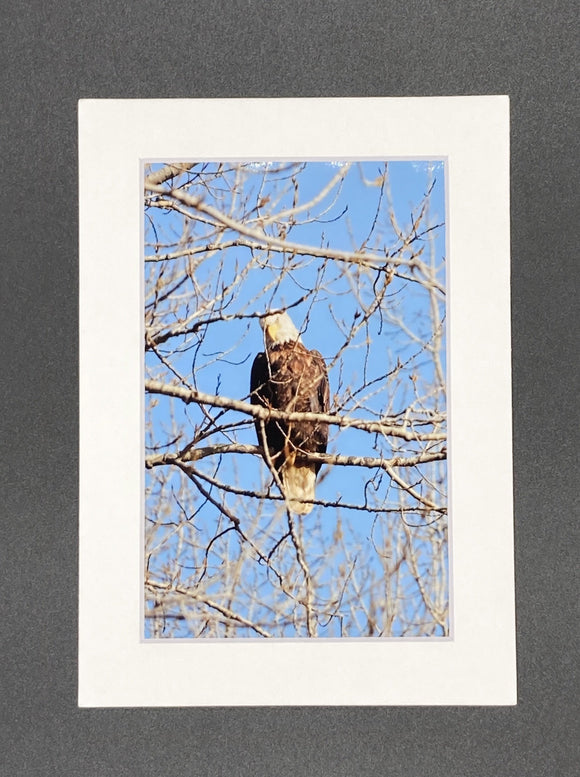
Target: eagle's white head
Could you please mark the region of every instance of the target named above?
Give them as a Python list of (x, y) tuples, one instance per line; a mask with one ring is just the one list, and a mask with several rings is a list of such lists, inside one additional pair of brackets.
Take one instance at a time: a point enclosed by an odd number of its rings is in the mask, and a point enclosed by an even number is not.
[(277, 345), (287, 342), (301, 342), (300, 334), (290, 317), (286, 312), (281, 312), (268, 315), (260, 319), (260, 324), (265, 334), (266, 346)]

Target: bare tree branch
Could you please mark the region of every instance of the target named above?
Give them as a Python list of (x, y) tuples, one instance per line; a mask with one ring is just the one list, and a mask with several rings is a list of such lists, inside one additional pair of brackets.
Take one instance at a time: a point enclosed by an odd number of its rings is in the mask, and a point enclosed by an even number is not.
[[(307, 245), (294, 243), (269, 235), (262, 231), (247, 226), (243, 223), (235, 220), (215, 208), (204, 203), (202, 197), (193, 197), (178, 189), (168, 190), (162, 186), (146, 185), (147, 190), (165, 196), (170, 196), (183, 204), (209, 216), (227, 228), (265, 244), (267, 247), (278, 248), (286, 253), (312, 256), (324, 258), (330, 258), (353, 264), (357, 264), (382, 272), (393, 272), (387, 265), (397, 266), (408, 262), (400, 260), (392, 260), (386, 256), (380, 256), (366, 252), (352, 252), (334, 249), (323, 249)], [(171, 203), (160, 201), (161, 206)]]
[(196, 163), (186, 162), (177, 162), (165, 166), (156, 172), (149, 174), (145, 180), (145, 188), (154, 187), (166, 182), (168, 180), (175, 177), (181, 173), (186, 172), (195, 166)]
[(166, 594), (175, 594), (196, 602), (202, 603), (219, 612), (226, 617), (243, 625), (251, 629), (263, 637), (273, 637), (269, 632), (253, 622), (230, 609), (207, 597), (199, 594), (194, 590), (179, 585), (175, 586), (150, 580), (146, 580), (146, 585), (155, 592), (162, 591)]
[[(310, 453), (301, 456), (304, 460), (313, 461), (319, 461), (330, 466), (355, 466), (369, 468), (383, 468), (388, 472), (387, 468), (406, 467), (412, 467), (425, 463), (446, 460), (446, 450), (431, 452), (425, 452), (412, 456), (398, 456), (387, 459), (376, 457), (348, 456), (347, 455)], [(157, 466), (173, 464), (179, 462), (184, 463), (195, 462), (212, 455), (233, 454), (249, 454), (263, 456), (263, 450), (262, 446), (235, 443), (229, 444), (217, 444), (200, 448), (193, 448), (189, 447), (182, 453), (169, 453), (146, 456), (145, 465), (148, 469)]]
[(152, 380), (145, 380), (145, 387), (148, 392), (154, 394), (160, 394), (177, 398), (188, 404), (192, 402), (235, 410), (265, 421), (272, 420), (284, 420), (289, 422), (312, 421), (323, 424), (335, 425), (344, 428), (351, 428), (403, 439), (407, 441), (445, 441), (446, 435), (442, 433), (420, 433), (401, 427), (378, 422), (328, 414), (289, 412), (272, 409), (268, 409), (242, 401), (205, 393), (195, 390), (188, 390), (180, 386)]

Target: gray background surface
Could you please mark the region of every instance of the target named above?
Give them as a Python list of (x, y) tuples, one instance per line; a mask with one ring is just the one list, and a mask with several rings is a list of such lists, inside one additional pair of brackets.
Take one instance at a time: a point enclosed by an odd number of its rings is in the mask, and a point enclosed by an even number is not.
[[(577, 775), (578, 503), (578, 302), (577, 199), (572, 170), (579, 157), (572, 88), (577, 82), (578, 21), (572, 2), (417, 2), (289, 2), (254, 0), (229, 2), (85, 1), (4, 3), (0, 15), (1, 237), (0, 314), (2, 326), (2, 392), (0, 472), (1, 572), (0, 775), (25, 775), (281, 775), (387, 775), (445, 777)], [(78, 710), (76, 705), (78, 415), (77, 104), (82, 97), (377, 96), (509, 93), (512, 113), (512, 258), (516, 551), (519, 705), (512, 708), (345, 708)]]

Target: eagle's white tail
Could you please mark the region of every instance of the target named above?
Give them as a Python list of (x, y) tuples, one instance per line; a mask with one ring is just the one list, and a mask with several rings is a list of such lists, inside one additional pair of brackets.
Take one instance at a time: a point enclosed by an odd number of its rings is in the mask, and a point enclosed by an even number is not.
[(284, 494), (290, 510), (300, 515), (305, 515), (311, 512), (313, 505), (297, 500), (313, 500), (315, 497), (315, 489), (316, 473), (313, 465), (295, 465), (287, 466), (282, 469), (282, 481), (284, 488)]

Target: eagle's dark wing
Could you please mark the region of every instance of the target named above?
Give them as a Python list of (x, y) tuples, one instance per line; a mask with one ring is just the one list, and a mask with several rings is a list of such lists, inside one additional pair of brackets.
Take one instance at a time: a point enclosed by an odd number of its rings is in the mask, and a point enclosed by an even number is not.
[[(330, 393), (328, 376), (325, 362), (320, 352), (316, 350), (309, 351), (311, 361), (310, 372), (312, 376), (314, 390), (312, 392), (310, 400), (311, 407), (311, 411), (325, 414), (329, 412), (330, 402)], [(327, 424), (316, 424), (313, 433), (313, 451), (319, 453), (326, 453), (329, 432), (329, 428)], [(321, 466), (318, 462), (316, 471), (318, 472)]]
[[(251, 369), (250, 386), (250, 399), (251, 403), (267, 408), (274, 408), (279, 409), (272, 388), (268, 359), (266, 353), (260, 351), (255, 358)], [(281, 463), (280, 455), (283, 450), (286, 436), (285, 426), (281, 426), (281, 422), (268, 421), (263, 424), (269, 455), (274, 463)], [(259, 445), (263, 446), (262, 425), (259, 419), (255, 419), (254, 423), (256, 430)]]
[(317, 384), (317, 391), (312, 393), (311, 402), (311, 408), (312, 412), (329, 413), (330, 400), (329, 383), (325, 362), (320, 352), (316, 350), (311, 350), (309, 354), (311, 358), (311, 373), (313, 377), (313, 382)]
[(267, 355), (263, 352), (259, 352), (255, 358), (251, 368), (250, 389), (250, 398), (252, 404), (259, 404), (263, 406), (267, 406), (267, 401), (272, 398), (267, 396), (268, 392), (269, 376)]

